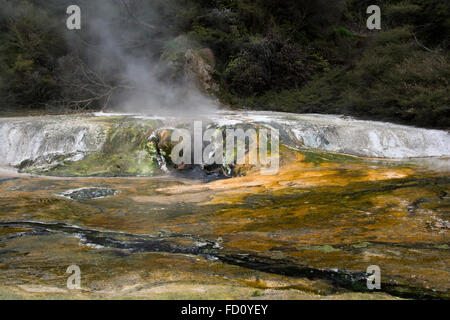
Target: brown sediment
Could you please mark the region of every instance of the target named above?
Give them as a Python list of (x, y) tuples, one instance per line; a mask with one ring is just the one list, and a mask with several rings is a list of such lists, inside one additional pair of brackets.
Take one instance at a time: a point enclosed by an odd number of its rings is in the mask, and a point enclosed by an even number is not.
[(245, 196), (261, 192), (273, 192), (282, 191), (286, 189), (298, 189), (325, 186), (339, 186), (344, 187), (352, 183), (370, 181), (374, 182), (379, 181), (404, 178), (414, 173), (412, 169), (406, 168), (400, 168), (380, 167), (376, 169), (367, 168), (367, 165), (357, 165), (349, 169), (344, 165), (340, 164), (327, 163), (316, 166), (305, 161), (305, 157), (299, 153), (296, 160), (282, 167), (276, 175), (262, 175), (257, 171), (249, 172), (245, 177), (237, 177), (232, 179), (215, 181), (207, 184), (184, 186), (183, 185), (159, 189), (156, 191), (167, 194), (185, 194), (202, 192), (206, 190), (213, 190), (216, 194), (214, 199), (203, 204), (219, 204), (225, 202), (230, 203), (232, 198), (236, 202), (242, 202)]
[[(0, 183), (0, 222), (17, 221), (60, 222), (103, 231), (127, 232), (136, 235), (191, 235), (218, 245), (217, 254), (223, 261), (212, 261), (202, 256), (153, 252), (137, 253), (115, 248), (94, 249), (84, 245), (76, 238), (61, 234), (46, 234), (32, 235), (28, 227), (0, 228), (0, 297), (4, 290), (23, 297), (52, 296), (83, 298), (97, 297), (174, 298), (309, 298), (376, 297), (393, 298), (388, 295), (351, 293), (324, 278), (311, 280), (299, 275), (305, 267), (317, 270), (337, 270), (350, 274), (363, 273), (369, 265), (380, 265), (384, 286), (399, 285), (392, 293), (400, 296), (403, 289), (419, 298), (421, 291), (434, 290), (438, 296), (447, 297), (450, 290), (448, 282), (450, 259), (448, 229), (440, 227), (439, 220), (448, 221), (450, 176), (446, 173), (429, 171), (411, 164), (383, 162), (355, 158), (351, 161), (313, 160), (311, 155), (293, 154), (282, 166), (276, 176), (261, 176), (258, 170), (249, 170), (246, 176), (204, 183), (195, 183), (164, 178), (47, 178), (28, 176), (18, 176)], [(76, 201), (58, 197), (61, 192), (82, 187), (99, 187), (120, 190), (120, 194), (108, 198)], [(83, 271), (85, 291), (77, 293), (57, 292), (51, 288), (65, 289), (65, 267), (78, 263)], [(193, 243), (180, 238), (175, 245), (183, 247)], [(247, 253), (248, 260), (225, 260)], [(282, 275), (290, 267), (298, 276)], [(269, 268), (276, 261), (287, 269)], [(10, 237), (23, 232), (30, 234), (22, 237)]]

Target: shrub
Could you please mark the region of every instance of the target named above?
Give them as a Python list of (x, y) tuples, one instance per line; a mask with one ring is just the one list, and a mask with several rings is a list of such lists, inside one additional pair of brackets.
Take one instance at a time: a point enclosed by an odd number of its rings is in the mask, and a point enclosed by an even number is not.
[(55, 21), (43, 11), (38, 9), (28, 2), (23, 2), (13, 5), (8, 1), (2, 0), (0, 4), (2, 11), (0, 18), (1, 41), (0, 50), (0, 63), (1, 91), (7, 92), (7, 103), (11, 106), (24, 106), (33, 107), (42, 106), (59, 94), (59, 85), (56, 79), (57, 60), (66, 53), (65, 42), (58, 30)]
[(327, 62), (317, 54), (310, 54), (308, 48), (303, 48), (297, 43), (273, 34), (267, 37), (254, 42), (246, 46), (228, 65), (226, 69), (226, 76), (227, 82), (232, 90), (238, 94), (245, 96), (254, 95), (259, 95), (268, 90), (278, 90), (300, 86), (304, 84), (315, 72), (326, 69), (328, 66)]

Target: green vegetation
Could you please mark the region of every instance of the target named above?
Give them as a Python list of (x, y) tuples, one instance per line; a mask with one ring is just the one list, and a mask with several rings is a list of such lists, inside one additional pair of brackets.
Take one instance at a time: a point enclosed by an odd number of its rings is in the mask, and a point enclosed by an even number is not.
[[(215, 49), (222, 61), (218, 66), (217, 75), (222, 87), (220, 96), (225, 103), (240, 107), (304, 113), (333, 113), (351, 115), (369, 119), (385, 120), (422, 126), (448, 128), (450, 124), (450, 94), (449, 90), (450, 68), (448, 51), (450, 30), (450, 4), (444, 1), (394, 1), (328, 1), (283, 1), (283, 5), (273, 1), (246, 1), (242, 0), (219, 6), (220, 1), (209, 1), (217, 10), (205, 15), (220, 15), (233, 21), (228, 31), (223, 29), (223, 22), (205, 24), (205, 21), (220, 21), (206, 18), (194, 20), (190, 35), (202, 43)], [(382, 31), (369, 31), (366, 27), (366, 9), (371, 3), (380, 5), (382, 12)], [(216, 34), (214, 41), (207, 35)], [(224, 36), (220, 37), (219, 29)]]
[(56, 79), (57, 59), (66, 54), (65, 40), (60, 32), (56, 22), (48, 13), (25, 1), (17, 2), (1, 0), (0, 5), (2, 9), (0, 13), (0, 94), (3, 103), (17, 107), (42, 107), (59, 95), (61, 89)]
[(254, 291), (252, 295), (252, 297), (261, 297), (261, 293), (258, 291)]
[[(156, 1), (126, 0), (130, 14), (127, 28), (133, 28), (133, 42), (138, 43), (151, 39), (152, 43), (132, 47), (132, 53), (137, 57), (147, 56), (165, 61), (177, 61), (161, 78), (174, 82), (173, 72), (182, 71), (183, 47), (212, 48), (216, 58), (215, 79), (220, 86), (220, 92), (216, 93), (222, 102), (237, 108), (264, 109), (303, 113), (337, 113), (370, 119), (385, 120), (420, 126), (446, 128), (450, 127), (449, 61), (450, 33), (450, 2), (443, 0), (333, 0), (283, 0), (180, 0)], [(0, 15), (0, 94), (5, 107), (38, 107), (60, 105), (68, 109), (97, 109), (114, 100), (106, 89), (117, 86), (116, 69), (109, 70), (100, 77), (109, 83), (104, 88), (84, 87), (90, 83), (75, 66), (83, 65), (93, 53), (84, 48), (94, 40), (88, 33), (78, 33), (76, 40), (64, 29), (65, 9), (70, 1), (24, 0), (20, 1), (0, 0), (2, 11)], [(379, 5), (382, 13), (382, 31), (369, 31), (366, 26), (367, 7), (373, 4)], [(78, 0), (84, 11), (88, 11), (90, 1)], [(149, 24), (155, 26), (150, 33), (145, 27)], [(69, 61), (64, 69), (58, 61)], [(119, 22), (113, 19), (111, 23), (124, 23), (123, 14)], [(78, 101), (86, 102), (80, 108)]]

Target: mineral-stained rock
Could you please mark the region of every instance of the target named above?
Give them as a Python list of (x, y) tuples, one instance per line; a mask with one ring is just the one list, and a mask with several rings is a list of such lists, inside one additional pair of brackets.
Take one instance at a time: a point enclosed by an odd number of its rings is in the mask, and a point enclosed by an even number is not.
[(185, 54), (185, 74), (187, 78), (193, 80), (193, 81), (199, 89), (205, 92), (214, 92), (219, 89), (217, 83), (213, 80), (213, 75), (215, 64), (215, 59), (214, 54), (211, 49), (205, 48), (200, 50), (196, 50), (188, 49)]
[(103, 198), (116, 195), (120, 193), (120, 191), (108, 188), (81, 188), (83, 189), (71, 190), (66, 192), (60, 195), (69, 198), (73, 200), (87, 200), (94, 199)]
[(184, 36), (180, 36), (167, 43), (164, 51), (161, 56), (161, 60), (169, 67), (170, 72), (169, 77), (173, 80), (185, 79), (189, 82), (205, 93), (213, 93), (219, 90), (218, 84), (214, 81), (213, 76), (216, 60), (213, 51), (209, 48), (200, 48)]

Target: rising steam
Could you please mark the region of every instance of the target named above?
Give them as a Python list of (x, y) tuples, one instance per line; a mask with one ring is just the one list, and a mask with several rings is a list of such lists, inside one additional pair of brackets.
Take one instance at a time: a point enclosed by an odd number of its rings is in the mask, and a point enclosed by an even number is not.
[(170, 71), (160, 58), (165, 43), (176, 35), (167, 34), (167, 27), (157, 13), (151, 1), (108, 0), (106, 1), (77, 1), (82, 11), (82, 29), (68, 34), (70, 44), (83, 57), (90, 69), (105, 76), (98, 76), (102, 79), (114, 79), (115, 84), (114, 93), (108, 102), (108, 109), (112, 108), (116, 111), (166, 115), (178, 115), (207, 114), (216, 110), (217, 106), (212, 100), (201, 93), (195, 86), (185, 79), (174, 80), (170, 78)]

